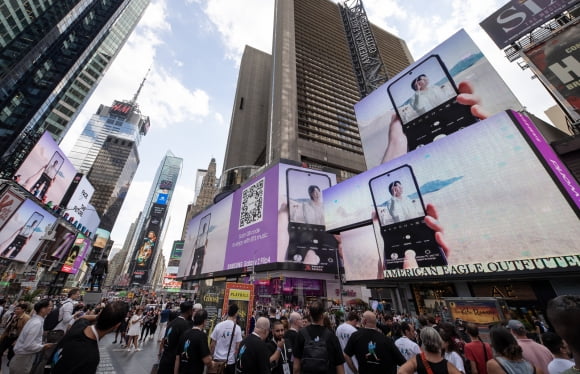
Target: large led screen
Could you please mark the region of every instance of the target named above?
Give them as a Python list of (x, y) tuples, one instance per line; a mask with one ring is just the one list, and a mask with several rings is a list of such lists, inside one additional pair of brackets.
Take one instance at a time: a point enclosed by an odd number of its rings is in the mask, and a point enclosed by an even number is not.
[(323, 209), (322, 191), (337, 183), (334, 174), (279, 163), (248, 181), (232, 194), (189, 220), (178, 277), (201, 277), (205, 274), (279, 262), (286, 263), (287, 269), (326, 272), (336, 272), (336, 260), (341, 261), (337, 252), (340, 242), (338, 235), (326, 234)]
[(25, 262), (29, 261), (32, 256), (43, 242), (41, 238), (45, 236), (52, 227), (56, 218), (33, 201), (26, 199), (13, 214), (10, 219), (4, 226), (0, 232), (0, 257), (6, 258), (14, 261)]
[(66, 207), (63, 217), (76, 226), (80, 226), (79, 230), (82, 232), (87, 232), (95, 233), (100, 222), (100, 221), (94, 207), (89, 204), (91, 198), (95, 191), (95, 190), (84, 174), (77, 185)]
[(60, 271), (71, 274), (76, 274), (79, 270), (84, 260), (88, 255), (91, 248), (91, 242), (88, 238), (81, 234), (78, 234), (74, 242), (74, 243), (66, 257), (63, 265)]
[(35, 196), (43, 203), (51, 202), (55, 205), (59, 205), (63, 197), (76, 174), (75, 168), (62, 151), (49, 133), (45, 132), (35, 145), (14, 176), (14, 180)]
[[(323, 193), (327, 220), (338, 214), (347, 226), (357, 227), (341, 232), (345, 271), (348, 280), (365, 280), (381, 278), (413, 278), (427, 276), (461, 276), (494, 272), (538, 271), (580, 266), (578, 253), (580, 188), (528, 118), (516, 112), (502, 112), (492, 117), (381, 165), (328, 189)], [(359, 228), (360, 222), (367, 223)]]
[(574, 121), (580, 121), (580, 20), (576, 19), (564, 28), (552, 34), (550, 38), (542, 43), (536, 44), (530, 49), (525, 51), (524, 55), (527, 61), (536, 74), (550, 91), (567, 110), (569, 114)]
[[(406, 69), (398, 74), (355, 105), (355, 110), (366, 162), (368, 169), (446, 136), (492, 114), (508, 109), (520, 110), (522, 106), (466, 32), (461, 30)], [(340, 226), (340, 222), (326, 222), (331, 227)]]
[(132, 277), (132, 283), (138, 283), (143, 284), (147, 282), (159, 243), (162, 229), (167, 209), (167, 205), (153, 204), (150, 211), (149, 217), (145, 226), (146, 227), (142, 234), (142, 238), (138, 244), (134, 256), (134, 261), (135, 265)]
[(198, 276), (204, 273), (219, 271), (224, 270), (224, 262), (227, 261), (226, 254), (226, 249), (228, 241), (228, 234), (232, 205), (233, 195), (230, 195), (191, 219), (188, 223), (184, 245), (179, 266), (178, 276)]
[(76, 238), (76, 234), (70, 231), (63, 225), (58, 225), (55, 231), (54, 236), (54, 240), (48, 247), (46, 252), (50, 255), (49, 256), (60, 260), (68, 253), (74, 242)]
[(11, 187), (7, 187), (0, 195), (0, 230), (6, 222), (8, 222), (13, 213), (15, 212), (24, 200), (24, 198), (15, 192)]

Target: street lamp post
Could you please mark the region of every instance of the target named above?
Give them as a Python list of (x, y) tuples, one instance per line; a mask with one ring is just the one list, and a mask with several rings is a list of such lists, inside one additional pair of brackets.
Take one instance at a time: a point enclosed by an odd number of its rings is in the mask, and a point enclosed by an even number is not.
[(340, 301), (341, 307), (344, 306), (343, 299), (343, 291), (342, 278), (340, 270), (340, 266), (338, 254), (338, 247), (335, 251), (336, 262), (338, 279), (339, 281), (339, 289)]

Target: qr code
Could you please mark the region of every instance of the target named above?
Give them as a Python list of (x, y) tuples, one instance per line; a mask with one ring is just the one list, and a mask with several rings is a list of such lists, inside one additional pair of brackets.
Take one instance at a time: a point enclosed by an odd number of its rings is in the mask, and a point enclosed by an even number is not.
[(264, 189), (265, 179), (263, 178), (244, 189), (242, 193), (242, 196), (240, 212), (239, 229), (241, 229), (251, 225), (263, 221), (263, 209)]

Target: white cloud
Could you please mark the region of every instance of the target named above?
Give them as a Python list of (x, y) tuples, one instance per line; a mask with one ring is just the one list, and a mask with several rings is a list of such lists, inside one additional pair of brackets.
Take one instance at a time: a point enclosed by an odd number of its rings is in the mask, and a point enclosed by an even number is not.
[(224, 116), (220, 113), (216, 113), (218, 112), (214, 113), (214, 117), (219, 125), (224, 125), (225, 123)]
[(223, 0), (208, 0), (204, 10), (217, 29), (221, 36), (226, 49), (226, 58), (231, 59), (239, 63), (245, 45), (248, 45), (271, 54), (273, 26), (274, 1), (252, 0), (239, 1)]
[(174, 60), (175, 65), (178, 67), (183, 67), (184, 65), (183, 61), (178, 60)]

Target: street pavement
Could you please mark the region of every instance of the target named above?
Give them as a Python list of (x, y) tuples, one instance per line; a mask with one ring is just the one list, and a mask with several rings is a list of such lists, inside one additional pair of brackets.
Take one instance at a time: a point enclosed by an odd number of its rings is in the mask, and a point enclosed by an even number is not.
[(140, 343), (141, 351), (127, 352), (119, 343), (113, 344), (115, 334), (111, 333), (101, 339), (99, 344), (100, 352), (100, 363), (96, 373), (101, 374), (149, 374), (154, 364), (158, 362), (159, 343), (157, 336), (152, 339), (147, 338), (144, 343)]

